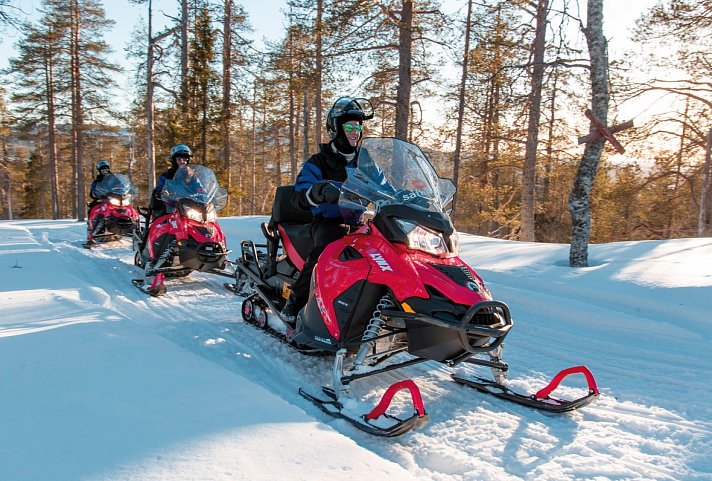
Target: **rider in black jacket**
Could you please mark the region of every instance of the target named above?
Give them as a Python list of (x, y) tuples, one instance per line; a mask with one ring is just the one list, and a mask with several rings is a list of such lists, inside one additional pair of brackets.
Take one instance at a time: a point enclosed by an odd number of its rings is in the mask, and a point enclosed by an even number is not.
[(314, 246), (307, 256), (304, 266), (293, 286), (290, 296), (281, 313), (283, 318), (289, 322), (294, 322), (298, 313), (307, 302), (312, 272), (320, 255), (328, 244), (343, 237), (348, 231), (337, 204), (340, 193), (339, 186), (347, 179), (346, 166), (355, 166), (364, 121), (373, 118), (373, 110), (369, 101), (362, 98), (342, 97), (336, 101), (327, 114), (326, 123), (327, 131), (332, 140), (328, 143), (320, 145), (320, 150), (305, 162), (296, 180), (293, 202), (303, 209), (311, 209), (314, 217), (311, 228), (311, 234)]

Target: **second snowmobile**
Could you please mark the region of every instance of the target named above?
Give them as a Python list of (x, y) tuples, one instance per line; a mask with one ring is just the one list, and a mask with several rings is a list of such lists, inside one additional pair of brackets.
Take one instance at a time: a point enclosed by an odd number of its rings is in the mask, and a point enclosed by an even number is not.
[[(344, 219), (359, 220), (349, 234), (326, 247), (313, 272), (309, 300), (293, 324), (278, 316), (310, 248), (309, 212), (296, 211), (290, 202), (291, 186), (278, 189), (270, 222), (262, 225), (266, 243), (259, 246), (248, 240), (241, 242), (241, 257), (237, 260), (235, 292), (246, 297), (242, 305), (243, 318), (277, 336), (303, 352), (334, 355), (330, 386), (317, 393), (301, 390), (301, 394), (329, 414), (341, 417), (369, 433), (393, 437), (428, 422), (417, 387), (412, 381), (396, 383), (383, 399), (389, 399), (398, 389), (410, 390), (416, 411), (410, 418), (377, 421), (387, 406), (387, 402), (365, 416), (352, 416), (344, 408), (343, 396), (354, 381), (430, 360), (450, 366), (477, 365), (492, 369), (493, 379), (454, 376), (456, 382), (523, 404), (555, 412), (574, 409), (592, 401), (597, 393), (594, 382), (588, 395), (572, 402), (551, 398), (548, 393), (538, 399), (513, 393), (503, 385), (509, 367), (502, 359), (503, 343), (513, 324), (508, 306), (494, 299), (479, 275), (459, 257), (458, 236), (447, 212), (455, 191), (452, 181), (439, 178), (421, 150), (415, 145), (394, 138), (367, 138), (362, 141), (356, 168), (347, 168), (348, 178), (342, 185), (339, 203)], [(271, 324), (269, 312), (280, 321)]]
[(223, 271), (227, 264), (229, 251), (226, 246), (225, 236), (217, 221), (217, 212), (225, 206), (227, 197), (225, 189), (221, 188), (212, 169), (198, 164), (180, 165), (173, 179), (167, 181), (161, 195), (162, 200), (169, 206), (170, 213), (154, 218), (148, 210), (142, 213), (148, 218), (152, 218), (149, 224), (134, 236), (135, 265), (144, 268), (144, 278), (132, 280), (134, 284), (149, 294), (156, 296), (165, 294), (167, 290), (164, 281), (164, 277), (184, 277), (195, 271), (207, 272), (230, 276), (234, 274)]

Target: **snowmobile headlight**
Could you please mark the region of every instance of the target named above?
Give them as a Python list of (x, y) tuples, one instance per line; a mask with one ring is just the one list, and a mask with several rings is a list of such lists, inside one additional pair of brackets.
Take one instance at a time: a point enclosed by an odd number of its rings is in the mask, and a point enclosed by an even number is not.
[(118, 198), (114, 197), (110, 197), (109, 199), (109, 203), (115, 206), (121, 206), (122, 204), (122, 200)]
[(420, 226), (410, 221), (402, 219), (396, 219), (396, 221), (406, 235), (409, 248), (421, 251), (435, 255), (445, 255), (449, 253), (447, 245), (442, 234)]
[(185, 207), (184, 209), (184, 213), (186, 217), (190, 220), (192, 220), (198, 222), (203, 223), (203, 216), (201, 211), (197, 209), (189, 207)]
[(206, 222), (210, 222), (212, 223), (217, 221), (217, 215), (216, 210), (212, 203), (208, 205), (207, 210), (205, 218)]

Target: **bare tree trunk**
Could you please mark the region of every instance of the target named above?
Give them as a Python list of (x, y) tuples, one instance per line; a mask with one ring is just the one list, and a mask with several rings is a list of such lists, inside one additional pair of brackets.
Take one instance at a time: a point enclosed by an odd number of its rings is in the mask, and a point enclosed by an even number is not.
[(399, 29), (399, 78), (396, 97), (395, 130), (395, 137), (404, 140), (409, 140), (409, 134), (408, 130), (410, 111), (410, 103), (412, 84), (412, 36), (413, 20), (414, 0), (403, 0)]
[(57, 153), (56, 128), (56, 115), (54, 85), (54, 55), (53, 48), (50, 44), (46, 53), (45, 76), (45, 87), (47, 94), (47, 118), (50, 184), (52, 211), (52, 219), (58, 219), (60, 215), (59, 195)]
[(556, 109), (556, 100), (558, 93), (558, 83), (559, 75), (558, 70), (555, 70), (553, 74), (553, 80), (549, 110), (549, 121), (547, 127), (546, 156), (545, 173), (542, 184), (542, 202), (546, 204), (550, 198), (550, 177), (552, 169), (553, 159), (554, 139), (555, 131)]
[(9, 157), (7, 147), (7, 138), (6, 129), (3, 128), (3, 133), (0, 139), (2, 143), (2, 162), (0, 162), (0, 189), (5, 195), (5, 202), (7, 206), (6, 211), (7, 209), (6, 220), (13, 220), (12, 190), (11, 186), (9, 168)]
[[(223, 84), (222, 101), (222, 135), (223, 167), (226, 185), (228, 192), (230, 192), (232, 187), (231, 148), (230, 134), (231, 112), (231, 86), (232, 72), (231, 68), (232, 38), (231, 20), (232, 14), (233, 0), (225, 0), (224, 5), (223, 34), (223, 40), (222, 65), (223, 71), (222, 80)], [(228, 211), (226, 214), (231, 214), (228, 204)]]
[(544, 74), (545, 35), (546, 31), (548, 8), (548, 0), (539, 0), (537, 4), (536, 17), (536, 32), (533, 51), (532, 66), (527, 135), (523, 173), (523, 180), (521, 200), (521, 227), (519, 239), (523, 241), (535, 242), (535, 205), (536, 167), (539, 127), (541, 108), (542, 87)]
[(308, 96), (308, 92), (305, 86), (303, 97), (303, 113), (302, 111), (303, 119), (303, 158), (306, 159), (309, 157), (309, 142), (308, 135), (309, 119)]
[[(295, 138), (296, 134), (295, 115), (296, 117), (295, 108), (295, 93), (293, 88), (290, 88), (289, 93), (289, 151), (290, 173), (290, 181), (293, 185), (296, 180), (297, 161), (296, 156), (296, 143)], [(291, 81), (289, 85), (293, 85)]]
[(257, 84), (255, 81), (253, 89), (252, 123), (252, 145), (251, 168), (250, 216), (255, 214), (256, 179), (256, 151), (257, 145), (256, 140), (256, 126), (257, 92)]
[(180, 34), (181, 42), (180, 46), (181, 52), (181, 70), (180, 87), (181, 103), (180, 107), (183, 112), (187, 112), (189, 108), (188, 101), (188, 48), (188, 31), (189, 17), (188, 0), (181, 0), (181, 11)]
[[(467, 18), (465, 28), (465, 40), (462, 67), (461, 81), (458, 100), (458, 112), (455, 141), (455, 148), (453, 156), (453, 181), (457, 189), (459, 186), (460, 156), (461, 155), (462, 137), (464, 114), (465, 99), (466, 83), (468, 74), (469, 52), (471, 29), (472, 0), (468, 0)], [(457, 191), (453, 199), (453, 207), (452, 216), (454, 217), (457, 211)]]
[(75, 190), (76, 194), (75, 213), (79, 221), (84, 221), (86, 214), (86, 202), (84, 180), (83, 149), (83, 110), (81, 76), (80, 27), (79, 17), (80, 13), (78, 0), (71, 0), (70, 5), (71, 34), (70, 45), (70, 59), (72, 98), (72, 135), (73, 159), (75, 167)]
[(707, 219), (709, 210), (709, 206), (712, 195), (710, 195), (712, 179), (712, 129), (710, 129), (707, 136), (705, 160), (703, 170), (703, 175), (702, 186), (700, 196), (700, 205), (697, 230), (698, 237), (703, 237), (709, 229), (709, 223)]
[[(680, 143), (676, 159), (676, 163), (674, 173), (674, 180), (672, 188), (672, 197), (673, 201), (677, 198), (683, 177), (682, 173), (683, 155), (688, 126), (687, 122), (682, 122), (682, 131), (680, 137)], [(673, 238), (676, 230), (675, 223), (675, 209), (668, 209), (667, 212), (668, 216), (665, 237), (669, 239)], [(689, 98), (688, 97), (684, 103), (686, 104), (683, 118), (687, 119), (689, 110)]]
[[(587, 142), (569, 198), (569, 210), (572, 221), (572, 234), (569, 261), (570, 267), (588, 267), (588, 246), (591, 230), (590, 197), (604, 145), (604, 138)], [(588, 0), (587, 15), (587, 25), (584, 31), (586, 37), (590, 58), (590, 74), (592, 93), (592, 112), (603, 124), (607, 125), (607, 115), (609, 99), (608, 84), (608, 63), (605, 38), (603, 34), (603, 0)], [(595, 126), (591, 124), (591, 132), (595, 131)]]
[(323, 128), (322, 113), (322, 81), (323, 59), (322, 51), (323, 35), (323, 8), (324, 4), (323, 0), (317, 0), (316, 36), (316, 41), (315, 92), (315, 116), (314, 139), (317, 152), (322, 141), (321, 134)]
[(155, 155), (154, 132), (155, 127), (154, 122), (154, 90), (155, 86), (153, 80), (154, 48), (156, 41), (152, 35), (152, 0), (148, 0), (148, 42), (147, 61), (146, 110), (146, 119), (147, 163), (148, 199), (150, 200), (155, 184)]

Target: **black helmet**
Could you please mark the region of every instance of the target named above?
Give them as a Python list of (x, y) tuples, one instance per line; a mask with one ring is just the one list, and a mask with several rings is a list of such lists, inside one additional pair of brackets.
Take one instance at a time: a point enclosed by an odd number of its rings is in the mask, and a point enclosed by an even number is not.
[(170, 154), (170, 158), (172, 162), (176, 157), (184, 157), (188, 158), (192, 157), (192, 153), (190, 149), (187, 145), (183, 144), (177, 144), (171, 149)]
[(103, 160), (99, 160), (96, 164), (96, 168), (97, 172), (101, 172), (102, 169), (109, 169), (110, 171), (110, 166), (109, 161), (101, 159)]
[(327, 132), (331, 139), (336, 139), (340, 126), (349, 121), (354, 120), (361, 122), (372, 119), (374, 115), (371, 103), (365, 98), (343, 97), (337, 99), (327, 114), (326, 122)]
[(188, 159), (192, 157), (192, 153), (190, 149), (187, 145), (183, 144), (176, 144), (171, 150), (169, 155), (171, 163), (175, 168), (177, 165), (175, 158), (179, 157), (183, 157)]

